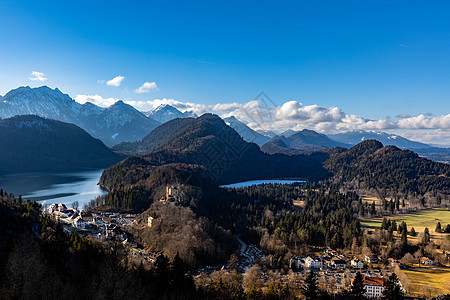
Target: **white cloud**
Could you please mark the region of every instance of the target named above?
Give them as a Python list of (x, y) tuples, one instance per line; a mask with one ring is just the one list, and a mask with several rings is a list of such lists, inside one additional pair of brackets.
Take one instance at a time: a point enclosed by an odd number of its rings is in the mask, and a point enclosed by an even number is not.
[(119, 100), (112, 97), (108, 98), (103, 98), (102, 96), (98, 95), (78, 95), (75, 97), (75, 101), (79, 103), (83, 104), (87, 102), (90, 102), (99, 106), (103, 107), (107, 107), (112, 105)]
[(45, 76), (45, 74), (41, 72), (34, 71), (31, 73), (31, 77), (29, 79), (32, 81), (40, 81), (42, 82), (47, 80), (47, 78), (43, 76)]
[(119, 76), (121, 75), (117, 76), (112, 79), (107, 81), (106, 84), (106, 85), (110, 86), (119, 87), (121, 83), (125, 78), (124, 76)]
[(143, 93), (147, 93), (153, 90), (157, 90), (158, 88), (156, 82), (144, 82), (139, 88), (135, 90), (135, 93), (139, 94)]

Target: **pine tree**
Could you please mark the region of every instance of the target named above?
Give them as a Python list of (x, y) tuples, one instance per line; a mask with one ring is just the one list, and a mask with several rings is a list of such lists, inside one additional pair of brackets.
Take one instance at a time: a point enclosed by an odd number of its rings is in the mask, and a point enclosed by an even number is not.
[(389, 277), (387, 285), (384, 290), (382, 294), (381, 299), (392, 300), (398, 300), (403, 299), (403, 292), (401, 288), (399, 280), (396, 274), (392, 273)]
[(411, 236), (416, 236), (416, 232), (414, 228), (415, 227), (412, 227), (410, 233)]
[(424, 229), (424, 233), (422, 239), (422, 244), (424, 244), (424, 245), (429, 243), (430, 241), (430, 235), (429, 230), (427, 227)]
[(366, 291), (365, 290), (363, 282), (363, 277), (359, 271), (358, 271), (352, 284), (352, 286), (350, 292), (350, 297), (353, 299), (365, 299), (365, 297), (364, 295)]
[(441, 227), (441, 223), (439, 222), (438, 222), (435, 229), (435, 232), (440, 233), (442, 229)]
[(317, 280), (316, 280), (314, 272), (311, 271), (305, 280), (302, 288), (304, 299), (317, 299), (318, 295), (318, 291)]

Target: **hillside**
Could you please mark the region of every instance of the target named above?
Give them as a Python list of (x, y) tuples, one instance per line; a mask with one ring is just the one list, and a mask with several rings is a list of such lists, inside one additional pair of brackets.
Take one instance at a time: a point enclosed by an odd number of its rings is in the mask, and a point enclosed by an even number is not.
[(103, 168), (112, 165), (122, 158), (111, 151), (99, 140), (92, 137), (83, 130), (75, 125), (34, 116), (17, 116), (9, 119), (0, 120), (0, 171), (30, 171), (80, 169), (87, 168)]
[[(312, 180), (326, 177), (327, 173), (322, 166), (322, 162), (326, 159), (327, 155), (323, 153), (317, 153), (305, 155), (288, 156), (280, 154), (270, 155), (261, 152), (257, 145), (245, 142), (234, 129), (228, 126), (217, 116), (210, 114), (206, 114), (196, 119), (177, 120), (184, 124), (174, 123), (171, 134), (161, 134), (157, 148), (152, 152), (136, 158), (129, 158), (105, 171), (102, 177), (101, 184), (110, 189), (115, 186), (120, 185), (121, 177), (116, 174), (124, 174), (130, 169), (146, 168), (171, 163), (177, 163), (196, 164), (205, 166), (218, 184), (223, 184), (237, 182), (245, 180), (293, 177), (305, 177)], [(164, 125), (158, 128), (162, 131)]]
[(441, 191), (447, 194), (450, 193), (450, 165), (439, 163), (420, 157), (414, 152), (407, 150), (402, 150), (394, 146), (387, 146), (383, 147), (383, 144), (375, 140), (367, 140), (341, 153), (337, 153), (330, 156), (325, 163), (325, 168), (334, 174), (334, 181), (372, 189), (388, 190), (390, 189), (401, 192), (415, 192), (421, 194), (432, 191)]

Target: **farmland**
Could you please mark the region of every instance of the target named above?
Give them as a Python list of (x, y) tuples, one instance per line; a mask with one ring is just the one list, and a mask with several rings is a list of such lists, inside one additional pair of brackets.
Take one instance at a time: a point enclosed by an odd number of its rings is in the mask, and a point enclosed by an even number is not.
[(408, 277), (411, 282), (411, 289), (413, 294), (426, 296), (435, 295), (443, 293), (446, 294), (450, 293), (450, 269), (424, 268), (418, 268), (420, 269), (408, 270), (403, 271)]

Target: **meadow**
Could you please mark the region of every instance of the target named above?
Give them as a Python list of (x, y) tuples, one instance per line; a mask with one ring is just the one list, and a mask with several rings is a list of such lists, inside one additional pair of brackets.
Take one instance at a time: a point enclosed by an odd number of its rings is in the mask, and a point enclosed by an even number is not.
[(419, 268), (412, 270), (402, 270), (408, 277), (411, 282), (411, 289), (412, 293), (416, 295), (431, 296), (435, 296), (442, 293), (445, 294), (450, 294), (450, 269), (424, 268)]
[[(450, 224), (450, 209), (428, 209), (426, 210), (421, 210), (404, 214), (393, 215), (391, 216), (386, 216), (386, 218), (396, 220), (397, 224), (400, 224), (403, 220), (407, 225), (409, 231), (413, 227), (418, 234), (423, 232), (426, 227), (429, 229), (432, 238), (439, 238), (437, 239), (445, 238), (446, 234), (440, 233), (436, 233), (435, 230), (437, 223), (440, 222), (442, 227), (444, 227), (448, 224)], [(360, 221), (362, 226), (367, 228), (374, 229), (380, 228), (382, 223), (383, 217), (378, 217), (376, 218), (362, 218)]]

